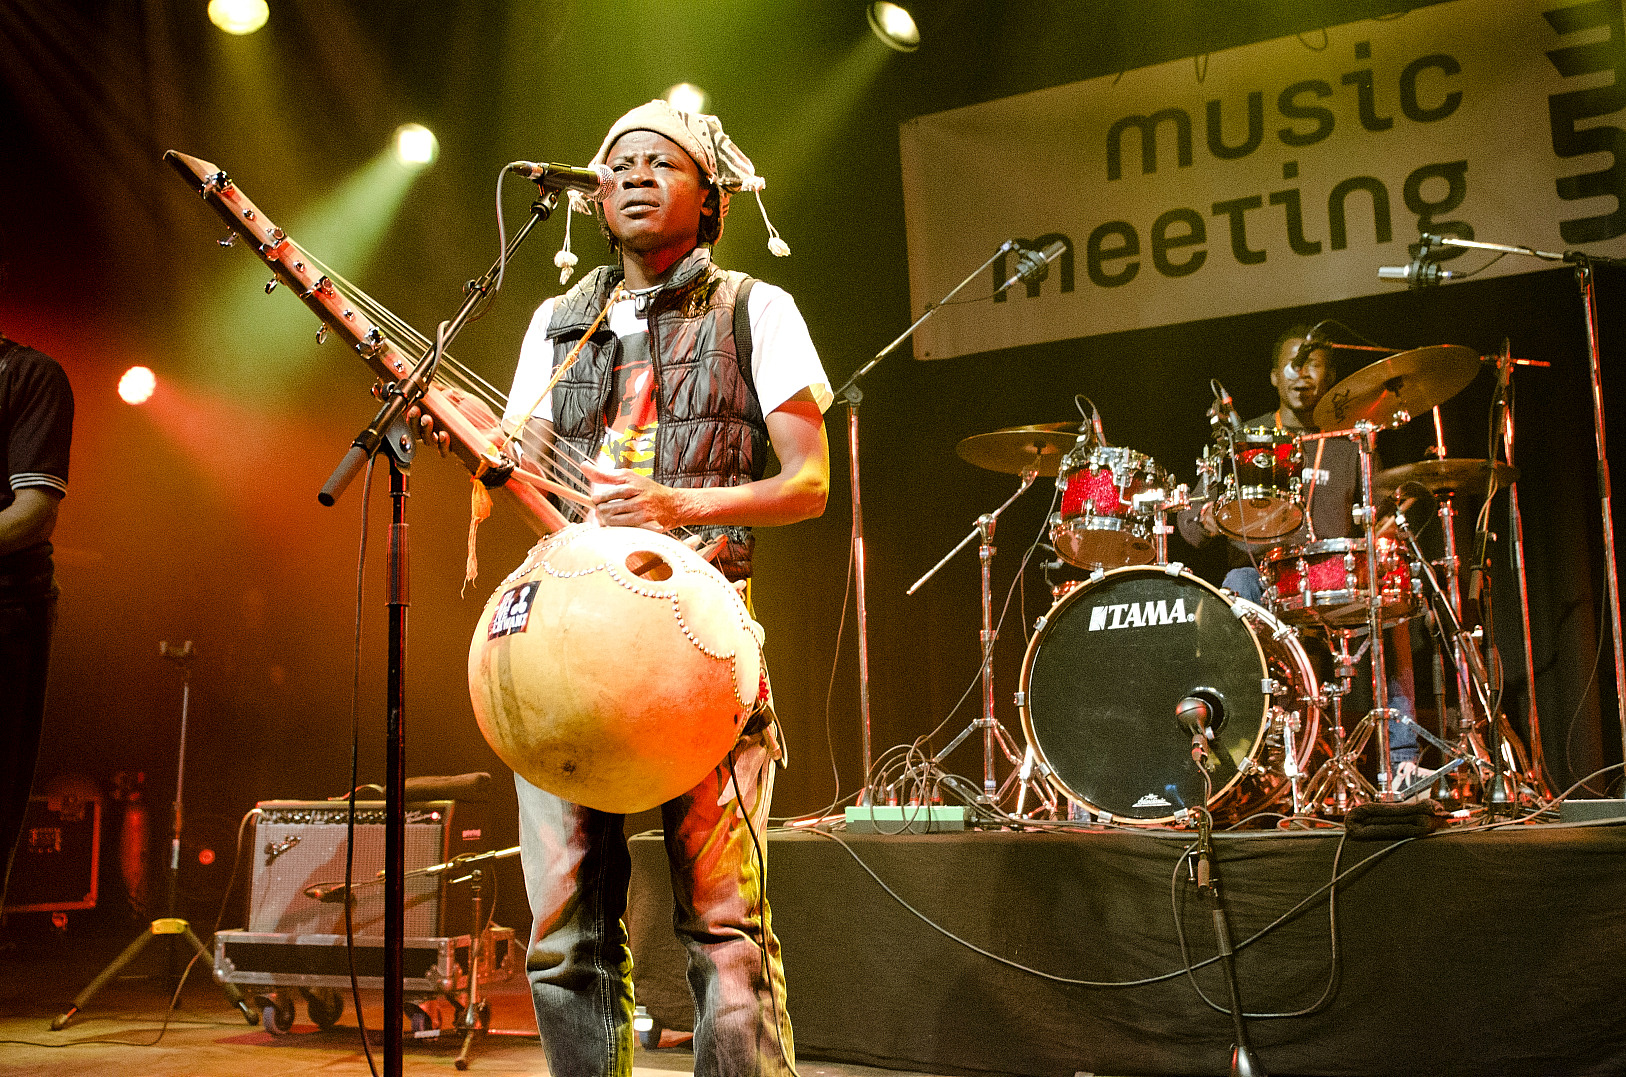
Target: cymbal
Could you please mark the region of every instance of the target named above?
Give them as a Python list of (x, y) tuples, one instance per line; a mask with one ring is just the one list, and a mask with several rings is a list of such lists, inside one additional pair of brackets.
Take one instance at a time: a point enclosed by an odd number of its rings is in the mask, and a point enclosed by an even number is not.
[(1323, 432), (1349, 430), (1362, 420), (1387, 428), (1405, 420), (1400, 416), (1414, 417), (1448, 400), (1472, 381), (1478, 370), (1480, 357), (1470, 348), (1453, 345), (1440, 345), (1405, 351), (1371, 363), (1338, 382), (1315, 407), (1314, 420)]
[(1020, 474), (1033, 469), (1042, 477), (1057, 477), (1062, 455), (1074, 446), (1079, 435), (1079, 423), (1050, 423), (1007, 428), (968, 437), (957, 444), (956, 451), (966, 461), (980, 468), (1010, 474)]
[(1494, 471), (1497, 490), (1507, 486), (1518, 479), (1518, 469), (1503, 462), (1472, 458), (1445, 458), (1418, 462), (1385, 469), (1373, 477), (1374, 484), (1381, 496), (1393, 495), (1403, 484), (1416, 483), (1425, 487), (1433, 494), (1455, 492), (1484, 493), (1488, 481)]

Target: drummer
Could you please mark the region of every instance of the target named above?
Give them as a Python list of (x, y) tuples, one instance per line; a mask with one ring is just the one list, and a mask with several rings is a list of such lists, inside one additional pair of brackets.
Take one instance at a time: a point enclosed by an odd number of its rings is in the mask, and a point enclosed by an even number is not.
[[(1353, 525), (1352, 509), (1359, 495), (1360, 461), (1356, 443), (1343, 437), (1304, 443), (1306, 481), (1300, 496), (1307, 505), (1307, 522), (1289, 535), (1254, 544), (1228, 537), (1230, 566), (1221, 586), (1242, 598), (1263, 604), (1263, 586), (1255, 561), (1271, 548), (1349, 536)], [(1285, 330), (1274, 345), (1270, 379), (1279, 400), (1275, 410), (1244, 423), (1244, 429), (1295, 432), (1317, 432), (1313, 417), (1316, 406), (1337, 381), (1333, 349), (1317, 341), (1310, 326), (1300, 324)], [(1403, 626), (1389, 634), (1392, 645), (1387, 648), (1390, 706), (1408, 717), (1415, 715), (1408, 630)], [(1176, 522), (1183, 539), (1198, 548), (1224, 536), (1215, 519), (1213, 499), (1201, 498), (1202, 490), (1189, 508), (1180, 513)], [(1390, 722), (1390, 765), (1396, 787), (1403, 786), (1416, 771), (1417, 737), (1411, 726)]]

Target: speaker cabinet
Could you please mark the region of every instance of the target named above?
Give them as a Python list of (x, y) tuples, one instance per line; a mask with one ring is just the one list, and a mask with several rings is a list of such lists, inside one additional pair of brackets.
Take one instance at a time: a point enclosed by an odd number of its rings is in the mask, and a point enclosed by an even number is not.
[[(248, 932), (305, 935), (344, 935), (344, 901), (322, 902), (305, 894), (308, 888), (337, 886), (345, 877), (348, 806), (344, 801), (267, 801), (257, 805), (259, 813), (255, 834)], [(447, 901), (447, 874), (413, 875), (413, 871), (451, 860), (455, 856), (489, 849), (484, 837), (484, 805), (437, 800), (406, 804), (405, 843), (405, 936), (420, 938), (453, 936), (468, 931), (470, 911), (462, 900)], [(379, 874), (384, 867), (385, 805), (381, 800), (356, 802), (352, 924), (356, 936), (384, 935), (384, 887)]]
[(98, 897), (98, 869), (101, 833), (101, 800), (58, 799), (36, 796), (29, 799), (25, 820), (13, 860), (9, 889), (6, 894), (6, 912), (67, 911), (95, 908)]

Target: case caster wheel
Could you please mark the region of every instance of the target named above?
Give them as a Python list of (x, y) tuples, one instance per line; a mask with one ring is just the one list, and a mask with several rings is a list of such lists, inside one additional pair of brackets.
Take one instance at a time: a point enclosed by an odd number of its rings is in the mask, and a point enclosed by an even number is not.
[(330, 988), (301, 988), (301, 992), (305, 999), (309, 1016), (322, 1032), (329, 1031), (336, 1026), (344, 1011), (344, 996), (337, 990)]
[(260, 1009), (262, 1026), (269, 1035), (278, 1036), (286, 1034), (291, 1030), (295, 1015), (295, 1006), (292, 998), (278, 990), (270, 996), (257, 996), (256, 1000)]

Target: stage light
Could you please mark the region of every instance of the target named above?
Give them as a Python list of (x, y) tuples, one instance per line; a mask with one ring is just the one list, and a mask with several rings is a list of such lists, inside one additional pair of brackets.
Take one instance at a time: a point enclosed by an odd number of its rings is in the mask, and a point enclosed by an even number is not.
[(395, 154), (401, 164), (411, 167), (421, 167), (432, 163), (438, 155), (438, 141), (429, 129), (419, 124), (409, 123), (398, 128), (395, 135)]
[(914, 52), (920, 46), (920, 35), (914, 20), (908, 11), (899, 5), (879, 0), (868, 6), (866, 14), (871, 31), (888, 47), (901, 52)]
[(672, 86), (666, 91), (665, 99), (674, 109), (691, 114), (700, 114), (705, 112), (708, 101), (708, 97), (705, 91), (696, 85), (688, 82), (682, 82)]
[(153, 394), (156, 384), (155, 375), (148, 367), (138, 365), (127, 370), (118, 383), (118, 394), (127, 404), (138, 405), (147, 402)]
[(269, 12), (267, 0), (210, 0), (207, 11), (211, 22), (222, 31), (236, 35), (247, 35), (260, 29), (268, 22)]

